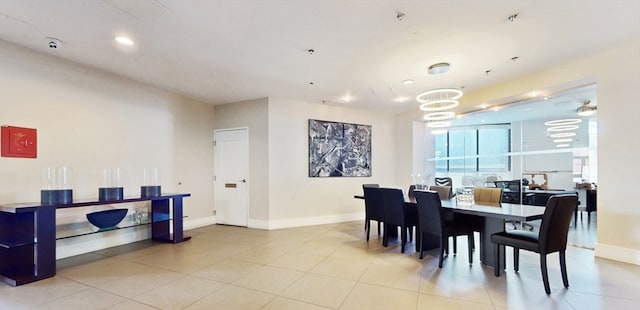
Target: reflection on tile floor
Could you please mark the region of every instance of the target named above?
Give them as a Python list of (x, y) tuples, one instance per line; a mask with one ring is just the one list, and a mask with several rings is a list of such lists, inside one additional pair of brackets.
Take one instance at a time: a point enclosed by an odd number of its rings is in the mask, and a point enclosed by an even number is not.
[[(421, 261), (409, 243), (405, 253), (401, 255), (398, 243), (393, 242), (385, 249), (374, 231), (369, 242), (364, 241), (363, 223), (359, 221), (270, 231), (215, 225), (189, 231), (194, 239), (181, 244), (163, 244), (146, 241), (95, 252), (58, 261), (58, 274), (53, 278), (18, 287), (0, 284), (0, 309), (356, 309), (640, 309), (640, 267), (597, 258), (591, 250), (581, 247), (570, 247), (567, 254), (570, 289), (563, 288), (556, 253), (548, 256), (552, 295), (544, 294), (537, 254), (521, 251), (520, 273), (513, 273), (509, 249), (507, 272), (497, 279), (493, 275), (493, 270), (479, 263), (478, 251), (474, 251), (474, 265), (468, 265), (465, 238), (460, 238), (458, 248), (460, 255), (446, 257), (442, 270), (437, 267), (436, 251), (430, 251)], [(590, 223), (578, 220), (578, 228), (573, 231), (572, 243), (592, 242), (596, 220), (593, 215)]]

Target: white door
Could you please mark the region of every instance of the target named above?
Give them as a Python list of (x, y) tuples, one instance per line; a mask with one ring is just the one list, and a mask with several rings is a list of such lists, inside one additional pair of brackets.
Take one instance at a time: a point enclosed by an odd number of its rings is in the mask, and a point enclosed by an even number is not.
[(241, 226), (247, 227), (248, 223), (248, 168), (249, 164), (248, 135), (248, 128), (241, 128), (243, 129), (215, 130), (214, 155), (214, 169), (215, 215), (217, 223), (222, 224)]

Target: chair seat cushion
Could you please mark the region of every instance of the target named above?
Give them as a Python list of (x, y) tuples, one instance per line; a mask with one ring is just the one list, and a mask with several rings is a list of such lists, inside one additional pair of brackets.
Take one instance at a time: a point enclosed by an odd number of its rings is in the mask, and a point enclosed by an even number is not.
[(512, 230), (514, 231), (496, 233), (491, 235), (491, 241), (497, 244), (501, 244), (514, 247), (515, 248), (523, 249), (536, 252), (539, 248), (538, 237), (538, 233), (528, 231), (516, 230)]

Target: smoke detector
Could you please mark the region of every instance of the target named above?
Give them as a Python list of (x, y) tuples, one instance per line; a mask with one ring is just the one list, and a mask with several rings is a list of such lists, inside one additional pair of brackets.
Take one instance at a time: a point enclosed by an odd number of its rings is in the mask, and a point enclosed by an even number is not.
[(46, 39), (48, 48), (53, 49), (58, 49), (62, 47), (62, 41), (56, 38), (51, 37), (47, 37)]

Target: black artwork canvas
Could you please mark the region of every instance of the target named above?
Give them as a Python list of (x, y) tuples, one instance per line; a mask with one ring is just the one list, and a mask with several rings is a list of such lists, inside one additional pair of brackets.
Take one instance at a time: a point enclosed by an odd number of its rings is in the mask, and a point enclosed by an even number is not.
[(371, 176), (371, 125), (365, 125), (325, 121), (309, 119), (309, 177), (366, 177)]

